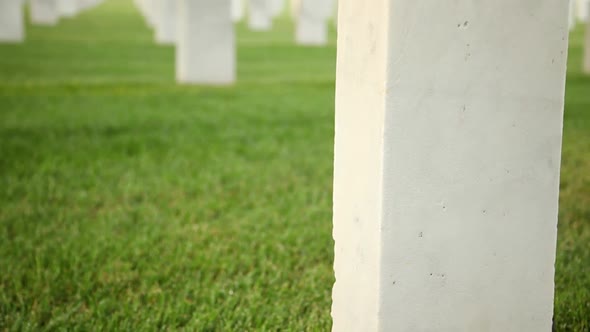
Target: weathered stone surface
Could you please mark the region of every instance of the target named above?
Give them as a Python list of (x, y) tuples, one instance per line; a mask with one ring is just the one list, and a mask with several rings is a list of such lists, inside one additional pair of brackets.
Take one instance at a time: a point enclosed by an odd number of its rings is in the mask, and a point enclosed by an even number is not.
[(434, 1), (412, 0), (340, 0), (336, 94), (334, 196), (335, 282), (332, 311), (334, 331), (532, 331), (551, 331), (564, 93), (568, 38), (568, 1), (556, 0)]

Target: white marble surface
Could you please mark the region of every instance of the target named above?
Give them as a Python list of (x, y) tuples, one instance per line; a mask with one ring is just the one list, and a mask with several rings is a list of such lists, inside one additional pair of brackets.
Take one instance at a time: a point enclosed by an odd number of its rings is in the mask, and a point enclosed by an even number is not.
[(332, 311), (334, 331), (435, 331), (439, 332), (476, 331), (551, 331), (552, 323), (560, 161), (568, 37), (568, 1), (557, 0), (433, 1), (423, 0), (340, 0), (336, 94), (334, 196), (335, 282)]

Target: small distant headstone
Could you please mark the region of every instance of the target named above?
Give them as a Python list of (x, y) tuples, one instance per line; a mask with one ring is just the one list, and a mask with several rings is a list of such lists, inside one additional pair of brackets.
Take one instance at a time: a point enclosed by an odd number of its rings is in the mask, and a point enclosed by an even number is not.
[(296, 42), (301, 45), (314, 45), (319, 46), (327, 44), (328, 30), (327, 21), (332, 14), (334, 5), (333, 0), (301, 0), (297, 13), (296, 34)]
[(178, 0), (178, 31), (176, 53), (176, 76), (178, 82), (190, 84), (204, 84), (221, 85), (230, 84), (235, 81), (235, 45), (234, 28), (231, 16), (231, 0)]
[(30, 16), (32, 24), (45, 25), (54, 25), (59, 21), (59, 16), (57, 4), (57, 0), (30, 0)]
[(271, 0), (250, 0), (248, 10), (248, 25), (251, 30), (258, 31), (266, 31), (272, 29), (272, 13)]
[(22, 0), (0, 0), (0, 42), (22, 42), (25, 36), (24, 19), (24, 8)]
[(79, 8), (78, 9), (78, 4), (76, 0), (57, 0), (58, 2), (58, 12), (60, 16), (67, 17), (71, 17), (75, 16), (78, 12)]

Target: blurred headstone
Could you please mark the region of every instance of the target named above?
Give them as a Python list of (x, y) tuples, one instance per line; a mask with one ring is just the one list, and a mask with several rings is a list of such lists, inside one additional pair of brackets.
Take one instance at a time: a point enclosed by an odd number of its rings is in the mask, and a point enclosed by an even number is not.
[(245, 10), (245, 0), (232, 0), (231, 5), (231, 9), (232, 19), (234, 22), (238, 22), (242, 20), (244, 18)]
[(0, 42), (21, 42), (25, 39), (24, 16), (24, 6), (22, 0), (0, 0)]
[(175, 43), (176, 39), (176, 14), (177, 1), (167, 0), (156, 0), (155, 4), (157, 8), (155, 11), (155, 39), (158, 44), (170, 45)]
[(250, 29), (256, 31), (269, 31), (272, 27), (272, 13), (271, 0), (250, 0), (248, 8), (248, 24)]
[(235, 51), (234, 28), (231, 16), (231, 0), (179, 0), (177, 9), (178, 27), (176, 54), (176, 73), (177, 81), (181, 83), (219, 85), (232, 84), (235, 80)]
[(57, 0), (30, 0), (30, 16), (32, 24), (47, 25), (55, 25), (59, 21), (59, 17), (57, 4)]
[(334, 8), (333, 0), (301, 0), (297, 15), (296, 32), (296, 42), (301, 45), (312, 45), (319, 46), (327, 44), (328, 30), (327, 24), (329, 17), (333, 14)]

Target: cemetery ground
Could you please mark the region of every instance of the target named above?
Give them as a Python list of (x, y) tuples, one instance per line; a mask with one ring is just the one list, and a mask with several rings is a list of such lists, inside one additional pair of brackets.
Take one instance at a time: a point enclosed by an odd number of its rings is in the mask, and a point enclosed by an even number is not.
[[(293, 45), (293, 27), (287, 16), (277, 21), (273, 32), (251, 33), (243, 23), (238, 24), (238, 83), (231, 87), (177, 86), (174, 81), (174, 53), (172, 47), (158, 46), (131, 1), (111, 0), (73, 19), (64, 19), (55, 27), (27, 26), (27, 41), (20, 45), (0, 45), (0, 331), (183, 330), (192, 331), (329, 330), (331, 289), (333, 283), (331, 221), (335, 54), (335, 32), (331, 31), (331, 44), (322, 48), (304, 48)], [(557, 331), (590, 331), (590, 77), (581, 74), (583, 26), (572, 33), (567, 85), (556, 277), (555, 325)]]

